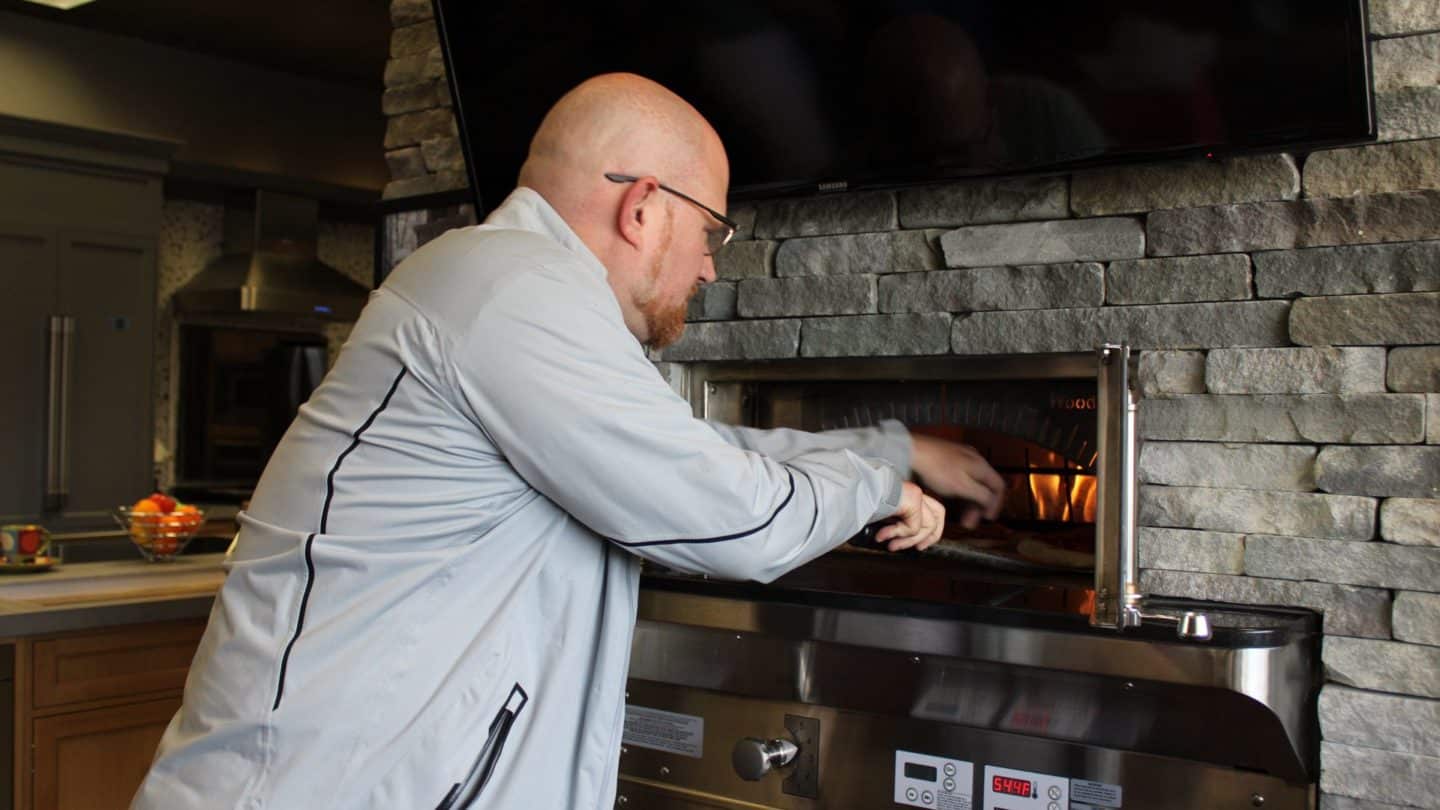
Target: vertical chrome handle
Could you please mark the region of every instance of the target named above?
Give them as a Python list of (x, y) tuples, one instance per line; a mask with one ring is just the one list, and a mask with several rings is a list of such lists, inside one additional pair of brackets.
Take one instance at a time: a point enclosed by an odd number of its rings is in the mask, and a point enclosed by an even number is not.
[(1091, 618), (1091, 625), (1112, 628), (1131, 626), (1138, 614), (1138, 567), (1135, 528), (1136, 520), (1135, 467), (1137, 399), (1130, 386), (1129, 346), (1107, 344), (1098, 348), (1097, 403), (1098, 424), (1096, 550), (1095, 573), (1095, 606)]
[(59, 511), (65, 507), (68, 496), (68, 422), (71, 362), (71, 348), (74, 325), (73, 317), (53, 315), (49, 318), (46, 459), (46, 478), (44, 504), (45, 511)]

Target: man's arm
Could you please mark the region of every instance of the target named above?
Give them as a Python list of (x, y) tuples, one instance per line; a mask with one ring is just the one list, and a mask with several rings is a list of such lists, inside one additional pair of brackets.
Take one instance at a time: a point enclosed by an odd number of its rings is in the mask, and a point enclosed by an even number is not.
[(875, 427), (834, 430), (814, 433), (787, 429), (763, 430), (711, 422), (710, 426), (731, 444), (768, 455), (781, 461), (817, 450), (847, 449), (863, 457), (884, 459), (906, 477), (913, 471), (931, 491), (942, 497), (961, 499), (968, 502), (958, 519), (967, 528), (975, 528), (982, 518), (992, 520), (996, 518), (1003, 501), (1006, 482), (979, 453), (969, 446), (910, 431), (897, 420), (884, 420)]
[(929, 545), (939, 538), (939, 505), (928, 501), (889, 464), (842, 449), (815, 450), (781, 461), (725, 443), (714, 429), (693, 417), (688, 404), (664, 384), (608, 303), (549, 273), (519, 271), (515, 282), (497, 293), (451, 354), (451, 371), (463, 407), (525, 481), (593, 531), (633, 552), (672, 567), (727, 577), (768, 581), (828, 551), (871, 522), (897, 514), (904, 519), (888, 535), (895, 544)]

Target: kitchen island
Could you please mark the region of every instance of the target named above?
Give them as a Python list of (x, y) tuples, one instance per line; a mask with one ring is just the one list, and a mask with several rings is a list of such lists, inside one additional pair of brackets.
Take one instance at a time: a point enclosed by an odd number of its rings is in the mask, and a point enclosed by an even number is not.
[(0, 652), (13, 662), (13, 676), (0, 713), (13, 724), (13, 746), (0, 746), (14, 767), (0, 782), (0, 806), (28, 810), (63, 810), (67, 808), (125, 808), (148, 767), (160, 737), (180, 703), (184, 681), (216, 593), (224, 578), (223, 554), (191, 554), (166, 563), (149, 563), (142, 560), (67, 564), (48, 571), (0, 577)]

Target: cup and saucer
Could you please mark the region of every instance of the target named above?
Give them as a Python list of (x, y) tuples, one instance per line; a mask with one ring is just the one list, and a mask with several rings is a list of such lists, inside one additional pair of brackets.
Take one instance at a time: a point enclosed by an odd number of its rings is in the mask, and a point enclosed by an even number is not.
[(32, 524), (0, 525), (0, 574), (12, 574), (35, 573), (50, 570), (60, 563), (60, 558), (50, 555), (50, 534), (41, 526)]

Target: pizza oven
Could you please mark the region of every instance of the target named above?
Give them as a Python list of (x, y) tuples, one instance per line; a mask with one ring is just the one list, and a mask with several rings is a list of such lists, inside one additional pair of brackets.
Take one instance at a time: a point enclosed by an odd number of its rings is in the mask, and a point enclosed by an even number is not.
[[(773, 807), (779, 808), (926, 807), (954, 810), (1314, 807), (1317, 770), (1318, 617), (1302, 611), (1144, 598), (1137, 585), (1134, 367), (1128, 347), (1107, 344), (1092, 354), (970, 358), (948, 357), (686, 364), (672, 379), (702, 418), (737, 424), (819, 430), (873, 425), (885, 419), (975, 447), (1008, 482), (1000, 518), (969, 531), (950, 519), (941, 542), (924, 552), (891, 553), (871, 543), (872, 530), (769, 585), (722, 582), (653, 567), (646, 568), (632, 656), (619, 801), (628, 808)], [(964, 504), (947, 503), (947, 516), (958, 519)]]

